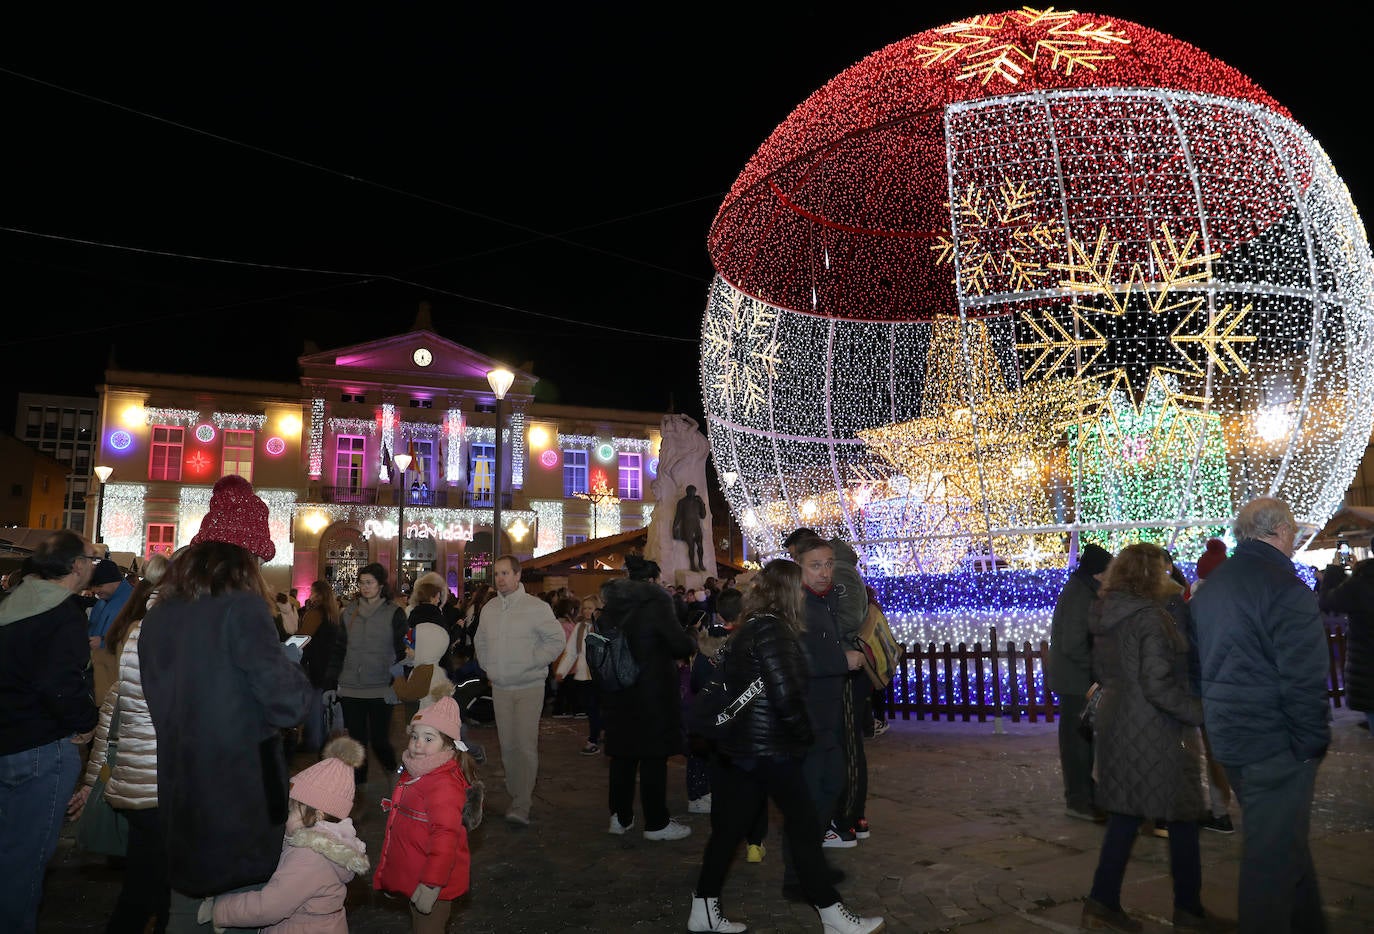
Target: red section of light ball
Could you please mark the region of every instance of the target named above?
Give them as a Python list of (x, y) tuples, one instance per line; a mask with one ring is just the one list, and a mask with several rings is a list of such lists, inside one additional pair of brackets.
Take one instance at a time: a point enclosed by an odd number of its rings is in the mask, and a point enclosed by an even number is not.
[[(1287, 118), (1289, 113), (1242, 73), (1189, 44), (1143, 26), (1088, 13), (1021, 11), (990, 15), (924, 32), (883, 48), (831, 80), (798, 107), (753, 156), (721, 206), (707, 241), (716, 270), (740, 291), (782, 308), (846, 318), (901, 321), (920, 320), (957, 310), (950, 266), (937, 264), (936, 238), (950, 233), (944, 114), (946, 104), (1043, 90), (1137, 88), (1192, 92), (1250, 102)], [(1274, 219), (1273, 210), (1257, 198), (1250, 228), (1219, 232), (1221, 245), (1247, 239)], [(984, 81), (977, 64), (999, 57), (1009, 65), (1015, 84), (997, 74)], [(1101, 52), (1101, 56), (1069, 68), (1055, 50)], [(1242, 174), (1247, 152), (1213, 154)], [(962, 50), (929, 65), (933, 57), (962, 45)]]

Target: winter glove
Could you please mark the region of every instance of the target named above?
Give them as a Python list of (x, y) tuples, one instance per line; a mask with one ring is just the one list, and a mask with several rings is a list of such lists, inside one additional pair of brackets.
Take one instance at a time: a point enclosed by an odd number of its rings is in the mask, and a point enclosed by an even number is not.
[(213, 913), (214, 897), (204, 898), (198, 909), (196, 918), (199, 925), (211, 925), (215, 934), (221, 934), (226, 930), (213, 923)]
[(288, 659), (294, 664), (299, 664), (303, 656), (301, 646), (287, 642), (282, 644), (284, 651)]
[(338, 699), (337, 690), (325, 690), (322, 694), (322, 703), (327, 708), (333, 705)]
[(408, 676), (407, 665), (406, 661), (399, 661), (390, 666), (389, 673), (393, 678), (404, 678)]
[(417, 885), (410, 899), (411, 903), (419, 913), (426, 915), (430, 914), (436, 902), (441, 891), (439, 887), (422, 884)]

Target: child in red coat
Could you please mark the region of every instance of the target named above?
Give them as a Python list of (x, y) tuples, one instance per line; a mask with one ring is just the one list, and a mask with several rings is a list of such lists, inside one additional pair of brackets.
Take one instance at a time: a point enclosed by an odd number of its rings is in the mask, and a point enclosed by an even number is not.
[(445, 697), (413, 716), (408, 732), (410, 739), (402, 758), (404, 766), (391, 798), (382, 800), (383, 809), (388, 812), (387, 824), (374, 878), (374, 888), (410, 898), (413, 932), (444, 931), (454, 899), (468, 891), (470, 860), (467, 831), (481, 823), (483, 786), (475, 777), (475, 763), (459, 738), (461, 724), (458, 704), (450, 697)]

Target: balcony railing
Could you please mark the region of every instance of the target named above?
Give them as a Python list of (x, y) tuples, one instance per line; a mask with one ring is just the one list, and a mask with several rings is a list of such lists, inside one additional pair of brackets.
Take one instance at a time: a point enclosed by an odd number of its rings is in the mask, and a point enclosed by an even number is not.
[(372, 487), (350, 487), (328, 486), (322, 489), (324, 500), (329, 503), (338, 504), (362, 504), (371, 505), (376, 503), (376, 489)]

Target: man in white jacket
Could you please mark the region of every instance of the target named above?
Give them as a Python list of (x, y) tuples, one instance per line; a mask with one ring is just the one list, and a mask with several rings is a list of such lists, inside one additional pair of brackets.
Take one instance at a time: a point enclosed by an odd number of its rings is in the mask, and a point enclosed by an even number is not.
[(546, 602), (527, 593), (520, 584), (520, 562), (511, 556), (502, 556), (493, 564), (497, 595), (482, 608), (475, 643), (477, 661), (491, 682), (494, 709), (507, 791), (512, 799), (505, 820), (518, 825), (528, 825), (532, 799), (538, 768), (538, 725), (543, 706), (548, 666), (561, 654), (565, 643), (564, 631)]

